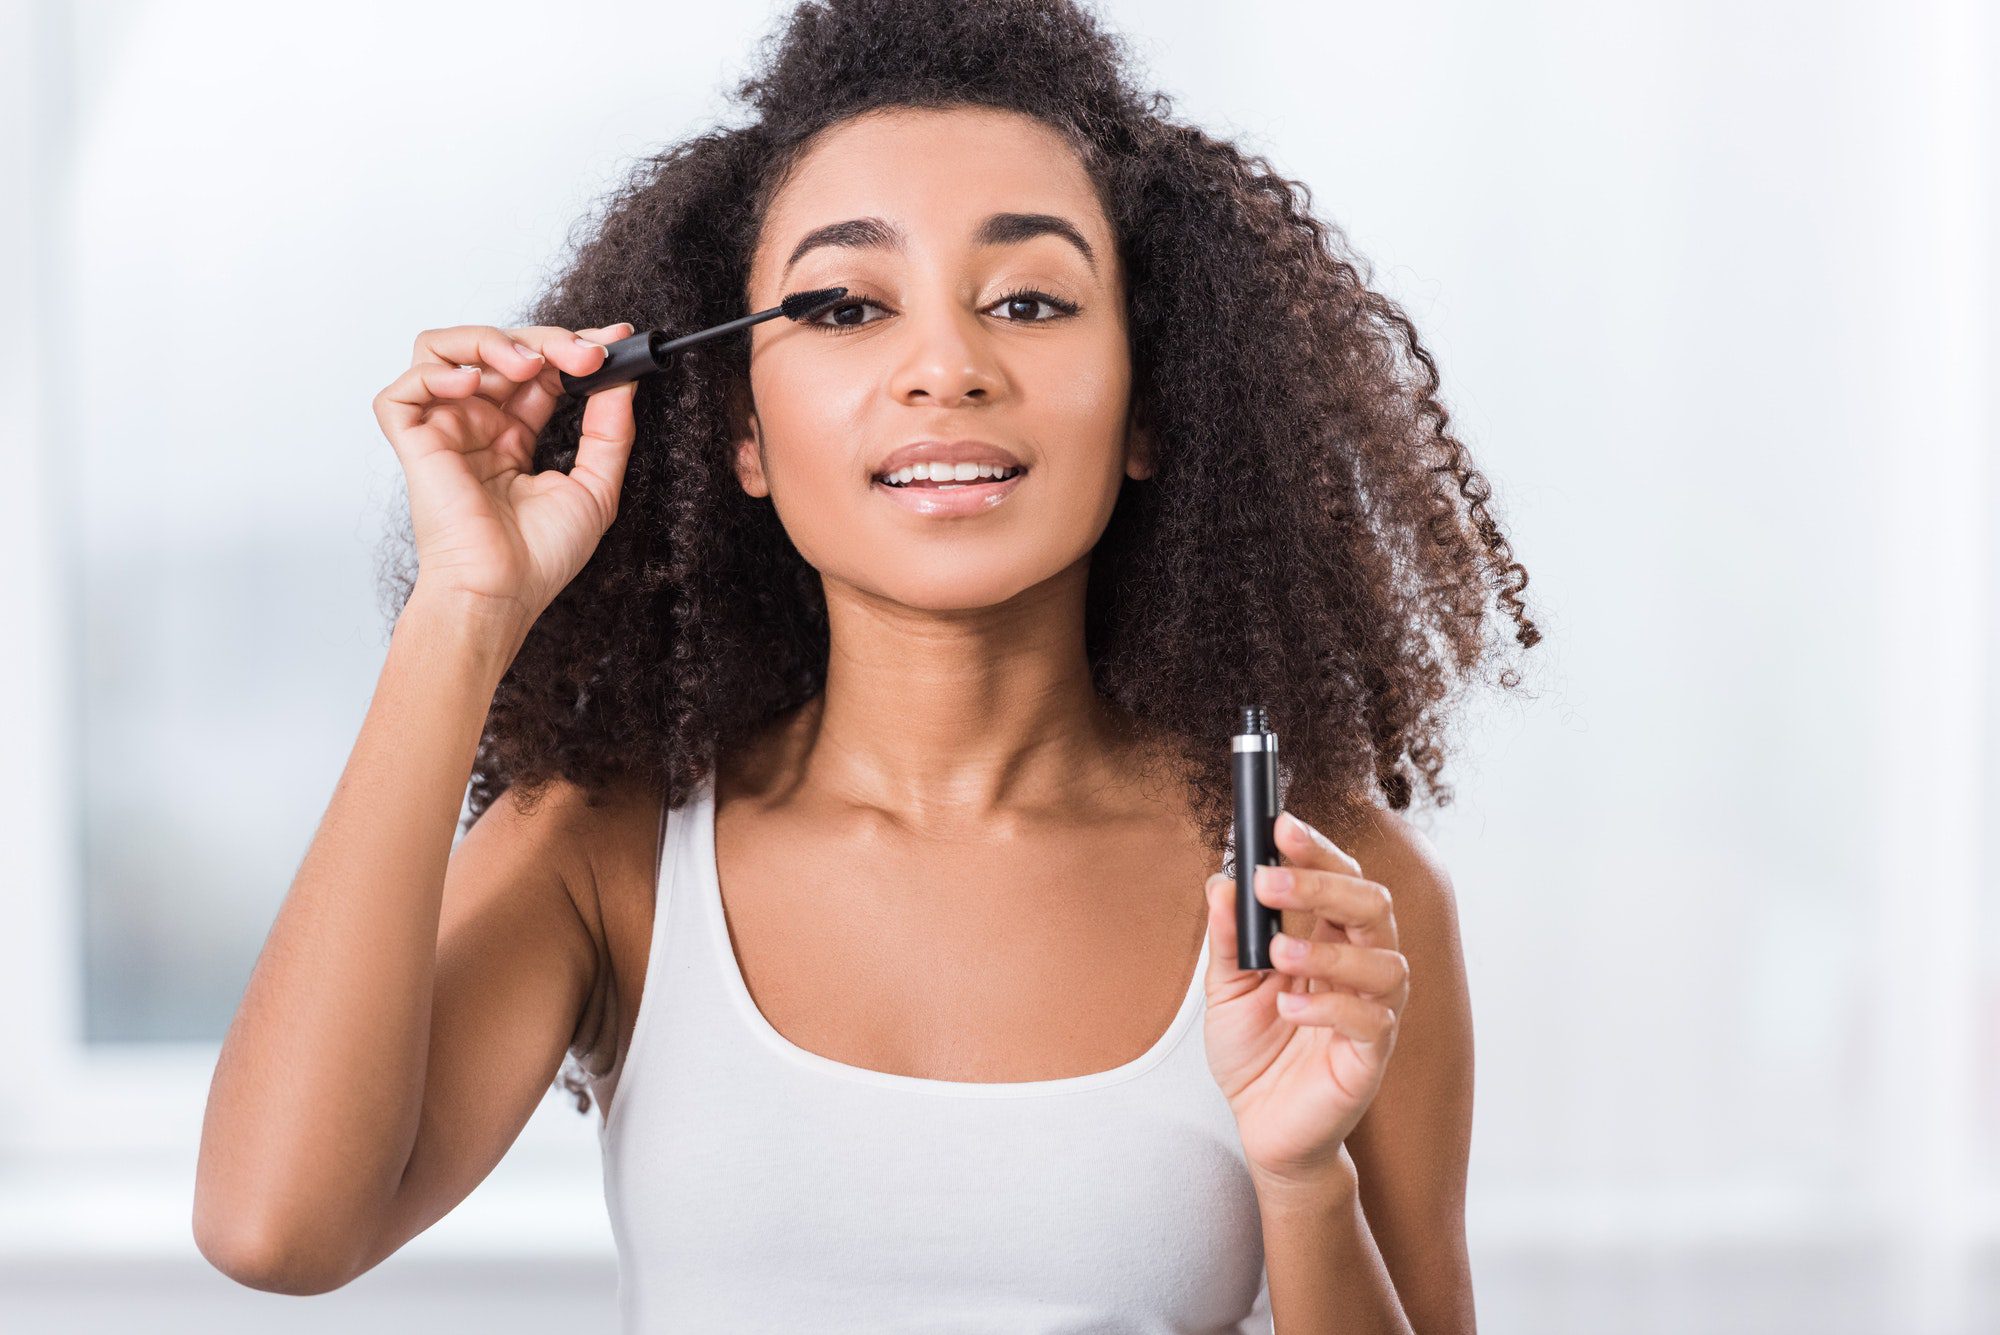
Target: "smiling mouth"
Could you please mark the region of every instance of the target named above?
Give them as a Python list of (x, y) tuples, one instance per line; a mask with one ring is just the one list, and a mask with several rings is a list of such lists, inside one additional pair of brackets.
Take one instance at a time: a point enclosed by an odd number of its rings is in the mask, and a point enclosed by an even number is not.
[(872, 479), (875, 484), (899, 491), (926, 491), (943, 492), (1002, 484), (1019, 477), (1026, 472), (1026, 467), (1014, 467), (994, 476), (977, 476), (967, 479), (938, 480), (926, 478), (912, 478), (906, 481), (896, 482), (880, 475)]
[(871, 484), (871, 491), (879, 491), (883, 499), (898, 509), (922, 518), (943, 520), (967, 518), (987, 513), (1007, 502), (1023, 486), (1027, 469), (1023, 466), (998, 477), (938, 480), (905, 478), (900, 486), (878, 476)]

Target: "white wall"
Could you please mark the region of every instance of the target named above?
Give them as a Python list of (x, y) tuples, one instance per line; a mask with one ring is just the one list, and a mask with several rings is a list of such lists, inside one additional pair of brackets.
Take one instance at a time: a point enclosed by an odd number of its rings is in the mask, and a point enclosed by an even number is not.
[[(2000, 1034), (1993, 645), (1995, 21), (1976, 3), (1319, 6), (1117, 2), (1103, 8), (1187, 116), (1269, 155), (1369, 255), (1440, 361), (1453, 420), (1492, 482), (1546, 635), (1528, 698), (1489, 700), (1467, 724), (1455, 806), (1422, 819), (1455, 874), (1477, 1016), (1478, 1084), (1470, 1225), (1485, 1330), (1967, 1332), (2000, 1324)], [(384, 650), (371, 561), (397, 474), (369, 407), (424, 326), (508, 317), (544, 275), (574, 218), (638, 156), (707, 124), (778, 7), (630, 5), (589, 23), (543, 6), (36, 5), (4, 7), (4, 227), (8, 485), (0, 488), (0, 551), (23, 637), (0, 657), (0, 844), (9, 849), (0, 961), (0, 1327), (122, 1329), (135, 1310), (205, 1328), (418, 1327), (423, 1301), (467, 1302), (502, 1274), (539, 1274), (582, 1329), (610, 1323), (610, 1261), (589, 1124), (551, 1098), (507, 1162), (459, 1211), (348, 1291), (303, 1303), (244, 1292), (203, 1267), (186, 1231), (194, 1145), (212, 1052), (200, 1017), (234, 995), (346, 756)], [(87, 995), (82, 847), (125, 856), (131, 885), (168, 839), (215, 874), (171, 904), (138, 894), (160, 970), (203, 960), (149, 1042), (87, 1044)], [(216, 811), (249, 809), (258, 831), (223, 848)], [(77, 666), (144, 662), (148, 674), (86, 683)], [(548, 1328), (526, 1298), (484, 1329)], [(124, 715), (78, 715), (129, 685)]]

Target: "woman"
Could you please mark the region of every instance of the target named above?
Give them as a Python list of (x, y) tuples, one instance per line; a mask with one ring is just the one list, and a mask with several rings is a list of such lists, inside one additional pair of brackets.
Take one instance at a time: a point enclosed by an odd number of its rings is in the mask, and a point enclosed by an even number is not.
[[(205, 1255), (247, 1285), (316, 1294), (362, 1274), (451, 1209), (493, 1168), (557, 1075), (600, 1120), (627, 1329), (1471, 1330), (1463, 1209), (1471, 1105), (1471, 1024), (1449, 881), (1404, 811), (1420, 777), (1443, 802), (1440, 705), (1484, 658), (1489, 592), (1534, 644), (1514, 564), (1410, 326), (1264, 164), (1164, 115), (1124, 80), (1113, 41), (1060, 0), (801, 5), (747, 96), (756, 120), (673, 148), (636, 175), (522, 326), (431, 329), (375, 408), (408, 478), (415, 567), (362, 735), (265, 947), (219, 1060), (204, 1130), (194, 1224)], [(1236, 703), (1265, 702), (1281, 738), (1287, 811), (1277, 833), (1290, 877), (1259, 877), (1295, 948), (1270, 971), (1237, 970), (1232, 898), (1227, 740)], [(694, 330), (835, 284), (844, 303), (693, 348), (641, 383), (563, 400), (556, 372), (589, 373), (608, 341), (641, 329)], [(471, 827), (451, 843), (469, 776)]]

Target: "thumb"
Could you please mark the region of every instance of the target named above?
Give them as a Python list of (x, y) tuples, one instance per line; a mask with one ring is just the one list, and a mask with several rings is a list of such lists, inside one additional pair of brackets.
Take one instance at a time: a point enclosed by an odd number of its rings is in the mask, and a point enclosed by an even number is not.
[(1206, 982), (1210, 987), (1242, 980), (1255, 984), (1262, 982), (1264, 971), (1237, 967), (1238, 931), (1236, 921), (1236, 882), (1234, 877), (1222, 872), (1211, 874), (1206, 884), (1210, 948)]
[[(638, 382), (632, 381), (590, 394), (585, 404), (576, 456), (569, 475), (589, 489), (607, 523), (616, 515), (624, 476), (635, 438), (634, 402)], [(621, 324), (610, 328), (629, 331), (628, 325)]]

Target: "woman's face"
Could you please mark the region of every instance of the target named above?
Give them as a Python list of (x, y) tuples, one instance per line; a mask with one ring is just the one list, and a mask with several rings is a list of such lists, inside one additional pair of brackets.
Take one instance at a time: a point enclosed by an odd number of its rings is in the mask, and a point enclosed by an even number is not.
[[(1123, 285), (1113, 236), (1081, 163), (1057, 132), (1026, 116), (994, 109), (880, 111), (825, 131), (772, 203), (750, 268), (749, 310), (775, 307), (787, 293), (843, 285), (848, 294), (799, 323), (780, 317), (751, 327), (751, 403), (739, 420), (738, 477), (751, 496), (768, 496), (801, 555), (826, 578), (905, 606), (934, 610), (992, 607), (1070, 567), (1089, 554), (1105, 527), (1125, 477), (1148, 477), (1151, 467), (1128, 419), (1131, 383)], [(891, 453), (921, 441), (984, 442), (1025, 468), (1017, 480), (944, 492), (922, 485), (896, 490), (876, 478)]]

